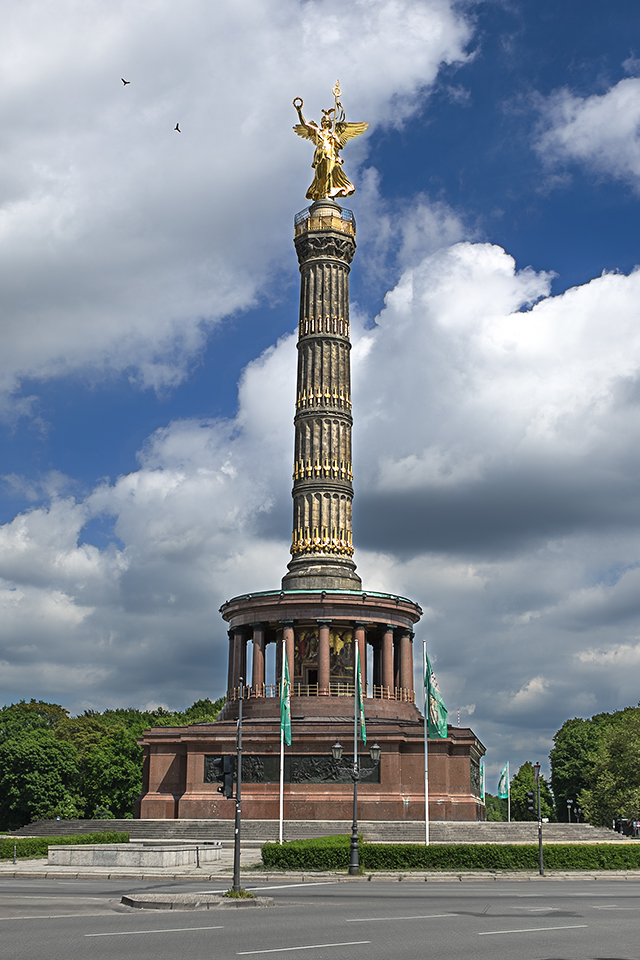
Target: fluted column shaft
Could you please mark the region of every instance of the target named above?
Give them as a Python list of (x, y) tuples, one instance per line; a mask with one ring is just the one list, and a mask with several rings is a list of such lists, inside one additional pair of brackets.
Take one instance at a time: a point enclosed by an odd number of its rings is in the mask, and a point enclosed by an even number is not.
[(319, 201), (308, 210), (308, 219), (297, 223), (295, 241), (301, 275), (294, 461), (292, 559), (283, 582), (283, 589), (361, 589), (353, 561), (352, 508), (353, 488), (349, 318), (349, 271), (355, 248), (355, 225), (352, 214), (331, 201)]

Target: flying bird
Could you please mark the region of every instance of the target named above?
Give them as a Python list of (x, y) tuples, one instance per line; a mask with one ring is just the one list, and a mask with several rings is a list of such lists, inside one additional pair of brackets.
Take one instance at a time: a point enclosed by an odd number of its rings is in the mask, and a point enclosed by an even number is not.
[(125, 86), (131, 83), (128, 81), (123, 78), (121, 78), (122, 81)]
[(181, 131), (179, 127), (179, 123), (176, 123), (174, 130), (181, 133)]

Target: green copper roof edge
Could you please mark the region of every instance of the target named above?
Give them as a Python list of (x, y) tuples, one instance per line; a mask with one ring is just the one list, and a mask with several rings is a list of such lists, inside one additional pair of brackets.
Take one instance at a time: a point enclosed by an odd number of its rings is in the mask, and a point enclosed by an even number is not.
[(405, 602), (417, 606), (416, 602), (402, 596), (374, 591), (364, 591), (329, 589), (307, 589), (305, 590), (281, 590), (259, 591), (237, 596), (227, 600), (223, 606), (234, 601), (264, 597), (286, 595), (312, 594), (327, 595), (334, 594), (345, 595), (343, 594), (361, 597), (375, 597)]

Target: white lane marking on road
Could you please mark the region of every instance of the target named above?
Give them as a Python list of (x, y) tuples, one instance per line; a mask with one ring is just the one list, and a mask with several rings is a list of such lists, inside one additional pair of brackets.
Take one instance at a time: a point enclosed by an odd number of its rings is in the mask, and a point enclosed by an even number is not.
[(252, 955), (272, 953), (296, 951), (300, 950), (313, 949), (332, 947), (341, 947), (353, 945), (361, 945), (371, 943), (370, 939), (362, 941), (357, 941), (334, 943), (328, 943), (288, 947), (284, 947), (268, 949), (238, 952), (236, 955)]
[[(246, 887), (247, 890), (258, 891), (284, 889), (295, 887), (311, 887), (321, 885), (333, 885), (342, 881), (316, 881), (314, 882), (294, 883), (266, 886), (254, 886)], [(199, 894), (213, 894), (224, 893), (229, 888), (225, 888), (225, 890), (213, 890), (195, 891)]]
[(592, 909), (605, 910), (632, 910), (637, 911), (637, 907), (635, 906), (604, 905), (592, 905)]
[(491, 931), (480, 932), (477, 934), (482, 936), (487, 935), (510, 934), (523, 933), (558, 930), (584, 928), (588, 926), (587, 924), (582, 924), (578, 925), (570, 925), (528, 928), (507, 930)]
[(253, 890), (265, 890), (286, 889), (290, 887), (308, 887), (320, 885), (333, 885), (342, 881), (312, 881), (314, 882), (294, 883), (284, 884), (277, 886), (266, 886), (246, 888)]
[(391, 917), (380, 917), (358, 918), (346, 918), (344, 922), (361, 922), (384, 921), (403, 920), (424, 919), (441, 918), (458, 916), (457, 914), (449, 913), (444, 914), (428, 915), (419, 915)]
[(171, 932), (177, 932), (222, 929), (222, 925), (204, 926), (192, 927), (170, 928), (147, 930), (123, 931), (118, 931), (103, 933), (84, 934), (85, 937), (101, 937), (127, 935), (152, 934)]

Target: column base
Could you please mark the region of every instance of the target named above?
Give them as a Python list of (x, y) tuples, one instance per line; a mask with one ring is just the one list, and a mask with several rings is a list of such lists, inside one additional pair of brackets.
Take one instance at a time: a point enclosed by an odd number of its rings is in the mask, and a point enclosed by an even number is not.
[(282, 590), (349, 590), (362, 591), (362, 579), (357, 575), (355, 562), (348, 558), (338, 559), (334, 556), (309, 555), (293, 558), (288, 565), (289, 572), (282, 578)]

